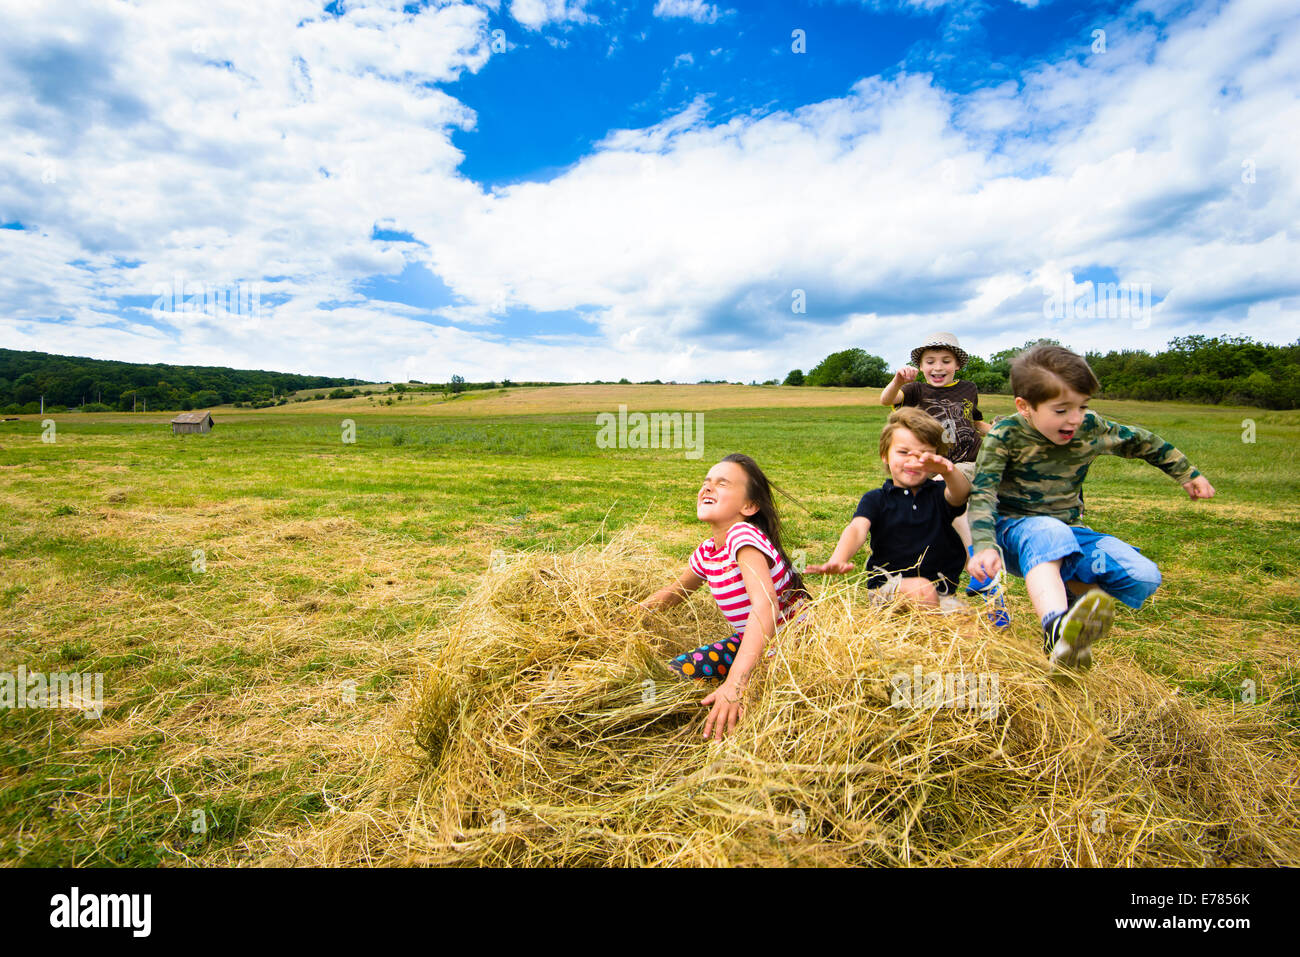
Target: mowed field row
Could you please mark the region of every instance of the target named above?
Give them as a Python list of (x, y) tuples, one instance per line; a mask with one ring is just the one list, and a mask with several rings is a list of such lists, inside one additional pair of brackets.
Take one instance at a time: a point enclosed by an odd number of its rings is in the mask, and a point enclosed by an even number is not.
[[(789, 546), (825, 558), (861, 494), (884, 480), (875, 445), (886, 414), (869, 391), (720, 386), (578, 386), (471, 393), (450, 401), (425, 396), (382, 407), (365, 398), (304, 403), (266, 410), (216, 410), (217, 427), (210, 435), (173, 437), (167, 415), (56, 415), (54, 441), (43, 442), (40, 416), (0, 425), (0, 671), (103, 673), (105, 705), (99, 720), (68, 711), (0, 710), (0, 860), (23, 864), (287, 863), (331, 814), (404, 752), (393, 732), (430, 648), (429, 637), (483, 572), (493, 550), (567, 549), (629, 527), (682, 563), (706, 532), (694, 518), (694, 494), (709, 465), (731, 451), (749, 452), (799, 505), (781, 498)], [(1112, 640), (1181, 694), (1268, 710), (1274, 750), (1299, 758), (1300, 684), (1295, 633), (1300, 614), (1299, 413), (1098, 400), (1101, 414), (1153, 429), (1182, 448), (1219, 490), (1216, 500), (1192, 504), (1173, 481), (1141, 462), (1099, 460), (1087, 483), (1088, 522), (1133, 542), (1162, 567), (1166, 581), (1147, 608), (1122, 612)], [(601, 448), (595, 414), (628, 410), (702, 413), (703, 451), (697, 460), (680, 449)], [(1037, 627), (1020, 583), (1014, 583), (1010, 641), (1035, 642)], [(992, 396), (982, 403), (987, 415), (1011, 412), (1010, 399)], [(1257, 689), (1252, 704), (1242, 701), (1243, 681)]]

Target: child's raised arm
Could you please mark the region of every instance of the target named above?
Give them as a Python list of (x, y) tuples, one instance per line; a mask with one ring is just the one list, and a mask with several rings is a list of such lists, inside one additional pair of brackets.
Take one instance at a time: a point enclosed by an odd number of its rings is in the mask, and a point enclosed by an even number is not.
[(894, 377), (881, 393), (880, 401), (883, 406), (892, 406), (898, 400), (902, 386), (915, 380), (919, 370), (909, 365), (896, 370)]
[(862, 516), (855, 516), (845, 528), (830, 559), (825, 564), (808, 566), (807, 571), (813, 574), (843, 574), (853, 569), (854, 565), (849, 560), (857, 554), (867, 540), (870, 530), (870, 521)]
[(1098, 416), (1098, 423), (1102, 429), (1102, 443), (1105, 450), (1127, 458), (1139, 458), (1158, 468), (1182, 485), (1192, 499), (1211, 498), (1215, 493), (1214, 488), (1178, 449), (1159, 436), (1143, 428), (1111, 422)]

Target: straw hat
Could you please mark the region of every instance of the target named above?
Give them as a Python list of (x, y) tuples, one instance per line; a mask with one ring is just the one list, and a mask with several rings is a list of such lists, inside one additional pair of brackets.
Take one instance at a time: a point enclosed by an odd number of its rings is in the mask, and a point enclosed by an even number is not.
[(949, 332), (932, 333), (924, 344), (912, 350), (911, 355), (911, 365), (919, 367), (920, 361), (924, 352), (930, 349), (940, 348), (950, 350), (957, 358), (959, 370), (967, 364), (969, 356), (960, 346), (956, 336)]

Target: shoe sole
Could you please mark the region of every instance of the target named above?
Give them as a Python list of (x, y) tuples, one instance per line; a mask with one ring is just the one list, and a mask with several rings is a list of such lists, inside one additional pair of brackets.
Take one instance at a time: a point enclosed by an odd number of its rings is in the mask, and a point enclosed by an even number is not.
[(1105, 637), (1114, 620), (1115, 599), (1100, 590), (1093, 589), (1078, 599), (1066, 614), (1061, 635), (1050, 654), (1050, 663), (1053, 669), (1064, 667), (1086, 670), (1092, 666), (1091, 644)]

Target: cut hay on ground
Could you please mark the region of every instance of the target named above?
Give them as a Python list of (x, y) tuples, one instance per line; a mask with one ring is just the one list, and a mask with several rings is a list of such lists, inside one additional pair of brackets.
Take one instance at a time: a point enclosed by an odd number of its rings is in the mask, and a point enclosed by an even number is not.
[[(436, 640), (434, 661), (416, 689), (406, 729), (413, 737), (412, 762), (334, 820), (294, 856), (328, 862), (547, 865), (1259, 865), (1300, 863), (1297, 772), (1268, 752), (1266, 727), (1252, 723), (1251, 709), (1185, 701), (1114, 648), (1100, 648), (1098, 666), (1082, 679), (1051, 677), (1035, 645), (992, 630), (976, 615), (942, 616), (871, 609), (859, 585), (815, 582), (812, 614), (780, 635), (750, 688), (746, 719), (725, 746), (702, 741), (704, 684), (677, 679), (664, 664), (673, 654), (728, 633), (707, 593), (643, 625), (632, 624), (627, 607), (672, 579), (678, 567), (623, 535), (606, 548), (518, 556), (489, 571)], [(959, 682), (943, 707), (924, 697), (902, 701), (919, 667), (923, 687), (963, 674), (972, 680), (965, 698)]]

